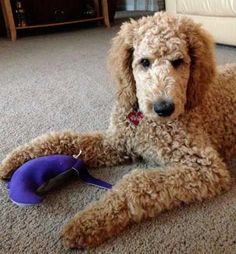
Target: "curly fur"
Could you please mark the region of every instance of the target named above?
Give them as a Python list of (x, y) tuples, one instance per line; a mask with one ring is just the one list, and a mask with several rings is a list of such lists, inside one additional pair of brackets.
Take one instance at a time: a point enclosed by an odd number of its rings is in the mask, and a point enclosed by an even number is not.
[[(66, 246), (71, 247), (89, 247), (98, 245), (107, 239), (116, 235), (132, 223), (156, 216), (163, 211), (171, 209), (183, 203), (188, 203), (213, 197), (230, 188), (231, 180), (225, 162), (236, 155), (236, 65), (229, 65), (217, 68), (215, 62), (212, 37), (198, 25), (188, 18), (170, 16), (165, 13), (158, 13), (153, 16), (143, 18), (137, 21), (132, 20), (123, 24), (120, 31), (114, 39), (109, 58), (108, 65), (117, 84), (118, 91), (117, 101), (112, 112), (110, 125), (107, 131), (83, 134), (70, 132), (52, 133), (44, 135), (16, 149), (5, 158), (0, 167), (0, 174), (3, 179), (9, 177), (16, 168), (26, 161), (36, 157), (51, 154), (77, 154), (81, 148), (83, 152), (83, 158), (90, 167), (111, 166), (121, 164), (140, 156), (145, 160), (153, 162), (160, 166), (147, 170), (137, 169), (128, 174), (98, 201), (93, 203), (84, 210), (80, 212), (65, 226), (61, 236)], [(153, 111), (153, 103), (160, 98), (172, 99), (177, 107), (170, 117), (160, 117)], [(145, 116), (138, 126), (134, 126), (127, 120), (127, 116), (137, 104)], [(144, 70), (140, 65), (140, 61), (143, 57), (151, 59), (151, 67)], [(180, 57), (184, 62), (175, 69), (170, 62)]]

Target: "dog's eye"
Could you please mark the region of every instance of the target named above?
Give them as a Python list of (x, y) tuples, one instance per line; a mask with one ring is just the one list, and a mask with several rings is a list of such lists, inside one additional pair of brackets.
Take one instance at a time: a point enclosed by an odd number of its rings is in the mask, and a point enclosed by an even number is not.
[(174, 68), (178, 68), (179, 66), (183, 64), (184, 60), (183, 62), (183, 59), (178, 59), (171, 61), (171, 63)]
[(144, 68), (148, 68), (150, 65), (151, 64), (149, 60), (144, 58), (145, 59), (141, 59), (140, 63)]

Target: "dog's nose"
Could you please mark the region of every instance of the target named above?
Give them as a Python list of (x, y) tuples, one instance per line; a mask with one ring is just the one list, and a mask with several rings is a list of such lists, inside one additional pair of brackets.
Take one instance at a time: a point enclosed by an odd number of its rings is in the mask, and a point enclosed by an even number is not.
[(175, 110), (175, 106), (173, 102), (165, 100), (160, 100), (162, 101), (159, 101), (155, 103), (154, 104), (154, 110), (159, 116), (164, 117), (170, 116), (174, 111)]

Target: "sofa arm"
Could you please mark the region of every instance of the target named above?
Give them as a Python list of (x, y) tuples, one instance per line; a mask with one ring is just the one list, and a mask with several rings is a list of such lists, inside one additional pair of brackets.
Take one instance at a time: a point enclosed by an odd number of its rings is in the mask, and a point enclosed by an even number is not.
[(176, 7), (177, 3), (177, 0), (165, 0), (165, 3), (166, 11), (172, 13), (176, 13), (177, 9)]

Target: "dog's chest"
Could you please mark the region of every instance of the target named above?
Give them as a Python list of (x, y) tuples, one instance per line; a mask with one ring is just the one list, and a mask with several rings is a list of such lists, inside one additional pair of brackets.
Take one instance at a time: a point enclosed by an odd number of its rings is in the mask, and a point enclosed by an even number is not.
[(166, 123), (159, 123), (144, 117), (137, 126), (129, 122), (129, 127), (126, 131), (127, 139), (128, 150), (137, 155), (148, 161), (154, 162), (162, 165), (167, 163), (172, 154), (175, 147), (184, 142), (186, 136), (183, 132), (183, 128), (180, 128), (180, 124), (176, 122)]
[(161, 123), (157, 121), (144, 117), (137, 119), (132, 119), (139, 122), (134, 122), (129, 119), (129, 115), (131, 111), (121, 111), (120, 109), (113, 111), (111, 120), (110, 129), (114, 132), (118, 134), (119, 140), (123, 140), (125, 143), (126, 149), (129, 153), (134, 155), (159, 164), (167, 164), (174, 150), (186, 141), (187, 134), (184, 127), (182, 122), (176, 121)]

